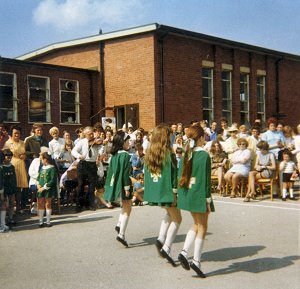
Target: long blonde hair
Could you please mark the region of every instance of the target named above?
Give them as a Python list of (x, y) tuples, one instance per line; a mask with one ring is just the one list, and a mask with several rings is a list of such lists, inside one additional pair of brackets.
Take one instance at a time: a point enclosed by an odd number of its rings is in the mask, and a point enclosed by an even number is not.
[(165, 124), (160, 124), (154, 128), (151, 136), (151, 140), (150, 145), (146, 152), (144, 160), (147, 167), (150, 172), (156, 174), (161, 173), (162, 168), (165, 163), (172, 152), (170, 134), (171, 134), (169, 126)]

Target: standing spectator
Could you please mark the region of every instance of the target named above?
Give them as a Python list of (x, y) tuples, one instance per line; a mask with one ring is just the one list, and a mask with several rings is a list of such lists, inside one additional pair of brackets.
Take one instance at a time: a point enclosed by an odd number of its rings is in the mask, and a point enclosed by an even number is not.
[[(192, 227), (187, 233), (183, 249), (177, 258), (181, 263), (184, 269), (188, 270), (191, 268), (195, 271), (200, 278), (206, 278), (205, 274), (201, 270), (201, 256), (207, 230), (208, 216), (211, 211), (214, 211), (214, 207), (211, 196), (211, 160), (208, 153), (202, 148), (204, 141), (204, 130), (200, 127), (190, 127), (188, 135), (188, 141), (181, 171), (181, 176), (179, 181), (178, 198), (178, 208), (188, 211), (191, 213), (194, 223)], [(194, 242), (194, 252), (193, 261), (189, 264), (187, 259), (188, 251)]]
[(229, 136), (228, 131), (229, 133), (228, 128), (228, 122), (226, 118), (221, 118), (220, 122), (221, 128), (221, 132), (223, 140), (226, 141)]
[(177, 207), (177, 164), (175, 155), (172, 150), (171, 141), (171, 132), (169, 127), (163, 124), (161, 124), (154, 128), (152, 133), (150, 146), (145, 156), (144, 174), (145, 178), (144, 200), (150, 204), (159, 206), (166, 209), (166, 215), (162, 221), (159, 233), (159, 236), (155, 244), (161, 257), (165, 258), (174, 266), (176, 266), (174, 261), (170, 254), (172, 245), (178, 231), (181, 221), (181, 215), (180, 211)]
[(77, 137), (74, 142), (74, 145), (76, 145), (78, 141), (84, 138), (84, 134), (83, 132), (84, 128), (82, 127), (78, 128), (75, 130), (75, 132), (77, 136)]
[(64, 130), (66, 131), (63, 131), (63, 137), (65, 141), (65, 142), (70, 141), (73, 143), (73, 147), (74, 145), (74, 143), (71, 137), (71, 135), (68, 131)]
[(130, 186), (131, 186), (131, 182), (129, 174), (130, 170), (130, 156), (127, 151), (129, 148), (129, 135), (123, 131), (117, 131), (113, 139), (113, 145), (111, 151), (112, 156), (110, 162), (106, 181), (105, 186), (105, 192), (104, 196), (106, 201), (113, 202), (121, 201), (122, 207), (118, 222), (115, 228), (118, 234), (116, 240), (123, 244), (126, 247), (128, 247), (128, 243), (125, 239), (125, 234), (129, 219), (131, 211), (131, 198), (132, 198)]
[(139, 144), (136, 148), (136, 152), (135, 153), (131, 155), (131, 159), (130, 160), (132, 168), (132, 177), (135, 178), (138, 176), (136, 175), (143, 173), (144, 163), (144, 158), (143, 147), (140, 145)]
[(1, 124), (0, 125), (0, 150), (2, 150), (4, 146), (4, 145), (9, 138), (10, 138), (8, 134), (8, 129), (7, 125)]
[(3, 233), (9, 230), (9, 228), (10, 227), (6, 226), (6, 199), (4, 193), (4, 183), (3, 185), (4, 180), (2, 163), (4, 157), (2, 152), (0, 149), (0, 233)]
[(48, 142), (43, 136), (43, 125), (38, 123), (34, 123), (32, 127), (32, 135), (26, 138), (25, 141), (25, 147), (27, 160), (29, 161), (28, 166), (28, 168), (30, 163), (34, 158), (39, 157), (40, 149), (43, 146), (48, 147)]
[(284, 140), (283, 133), (276, 130), (277, 122), (278, 121), (274, 118), (269, 118), (267, 124), (268, 122), (268, 130), (264, 133), (262, 134), (261, 139), (269, 143), (269, 151), (275, 154), (276, 159), (278, 159), (278, 154), (282, 147), (283, 149), (284, 145)]
[(54, 161), (48, 153), (41, 153), (41, 161), (43, 165), (39, 173), (37, 180), (37, 205), (39, 220), (39, 226), (40, 228), (44, 226), (44, 222), (43, 222), (45, 210), (46, 210), (46, 226), (51, 228), (52, 224), (50, 222), (52, 211), (52, 198), (57, 195), (57, 191), (58, 171), (56, 165)]
[(182, 135), (184, 134), (183, 130), (183, 126), (182, 123), (177, 123), (177, 127), (176, 134), (179, 135), (179, 134)]
[(82, 205), (79, 203), (80, 199), (84, 194), (84, 181), (87, 180), (88, 182), (88, 197), (90, 208), (91, 210), (95, 210), (95, 204), (94, 200), (95, 198), (94, 194), (97, 177), (97, 167), (96, 162), (99, 155), (101, 151), (101, 146), (102, 140), (95, 140), (94, 138), (93, 127), (87, 126), (83, 131), (85, 137), (77, 142), (75, 146), (72, 150), (72, 154), (79, 162), (77, 167), (78, 177), (77, 205), (77, 211), (80, 211), (82, 209)]
[(13, 155), (11, 162), (15, 169), (17, 183), (16, 200), (16, 211), (22, 213), (26, 206), (28, 202), (28, 182), (26, 166), (25, 161), (26, 157), (25, 144), (20, 138), (21, 128), (17, 126), (13, 126), (11, 130), (11, 137), (5, 144), (4, 148), (9, 148)]
[(218, 140), (217, 139), (217, 134), (218, 136), (217, 129), (217, 123), (216, 121), (212, 121), (211, 125), (210, 126), (210, 141)]
[(61, 166), (60, 159), (64, 149), (65, 145), (65, 141), (64, 139), (59, 137), (59, 130), (57, 127), (53, 127), (49, 130), (49, 134), (51, 135), (53, 139), (48, 143), (49, 149), (48, 154), (50, 154), (52, 158), (56, 163), (59, 170), (61, 170)]
[(298, 168), (298, 171), (300, 171), (300, 124), (298, 124), (296, 128), (297, 132), (298, 133), (294, 136), (295, 148), (292, 152), (295, 156), (296, 155), (297, 164)]
[(175, 142), (176, 136), (177, 126), (174, 122), (171, 126), (171, 137), (170, 135), (171, 139), (171, 144), (172, 146)]

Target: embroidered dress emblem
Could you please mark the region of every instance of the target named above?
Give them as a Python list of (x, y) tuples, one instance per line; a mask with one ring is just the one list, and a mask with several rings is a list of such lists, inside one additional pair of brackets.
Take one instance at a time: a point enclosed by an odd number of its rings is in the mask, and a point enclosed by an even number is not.
[(110, 183), (110, 186), (113, 186), (114, 182), (114, 175), (112, 175)]
[(161, 178), (161, 174), (160, 173), (158, 174), (151, 173), (151, 175), (150, 175), (153, 180), (153, 182), (158, 182), (158, 178)]
[(196, 182), (196, 178), (195, 177), (191, 177), (190, 180), (189, 184), (189, 188), (192, 188), (192, 184), (193, 186)]

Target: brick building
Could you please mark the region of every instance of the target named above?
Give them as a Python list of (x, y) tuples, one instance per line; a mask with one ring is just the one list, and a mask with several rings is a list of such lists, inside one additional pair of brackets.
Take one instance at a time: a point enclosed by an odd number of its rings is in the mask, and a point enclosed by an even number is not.
[[(30, 132), (33, 123), (38, 122), (44, 123), (46, 132), (53, 126), (58, 126), (62, 131), (67, 130), (74, 136), (74, 130), (84, 124), (86, 125), (90, 123), (90, 117), (97, 109), (96, 105), (92, 105), (94, 99), (98, 94), (99, 73), (94, 71), (33, 62), (23, 61), (5, 58), (0, 58), (0, 123), (5, 123), (9, 125), (20, 124), (23, 130), (22, 137), (26, 137)], [(84, 96), (81, 100), (80, 96)]]
[(18, 59), (50, 65), (69, 67), (70, 71), (84, 74), (88, 79), (89, 71), (99, 71), (99, 81), (91, 81), (91, 93), (80, 93), (80, 116), (91, 117), (100, 112), (92, 118), (93, 122), (99, 121), (101, 116), (116, 116), (118, 127), (129, 120), (135, 126), (141, 126), (148, 130), (160, 122), (180, 122), (187, 124), (193, 119), (219, 120), (223, 116), (231, 122), (252, 123), (257, 117), (264, 121), (271, 116), (275, 116), (294, 126), (300, 122), (298, 113), (291, 113), (293, 107), (300, 106), (300, 56), (281, 52), (162, 25), (151, 24), (145, 26), (107, 33), (70, 41), (54, 44), (18, 57)]

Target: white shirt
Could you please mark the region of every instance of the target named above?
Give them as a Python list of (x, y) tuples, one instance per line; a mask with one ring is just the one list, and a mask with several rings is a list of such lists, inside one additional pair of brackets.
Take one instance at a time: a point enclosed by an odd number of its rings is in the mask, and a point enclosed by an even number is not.
[[(102, 145), (95, 144), (91, 146), (89, 146), (88, 141), (85, 137), (84, 139), (79, 140), (75, 146), (72, 150), (72, 155), (77, 159), (79, 159), (81, 156), (84, 157), (84, 160), (90, 162), (96, 162), (98, 156), (101, 152)], [(89, 152), (91, 152), (91, 156), (89, 156)]]
[(53, 159), (58, 159), (61, 155), (64, 150), (65, 142), (66, 141), (62, 138), (58, 138), (56, 141), (56, 139), (52, 139), (49, 143), (49, 149), (48, 153), (50, 154)]

